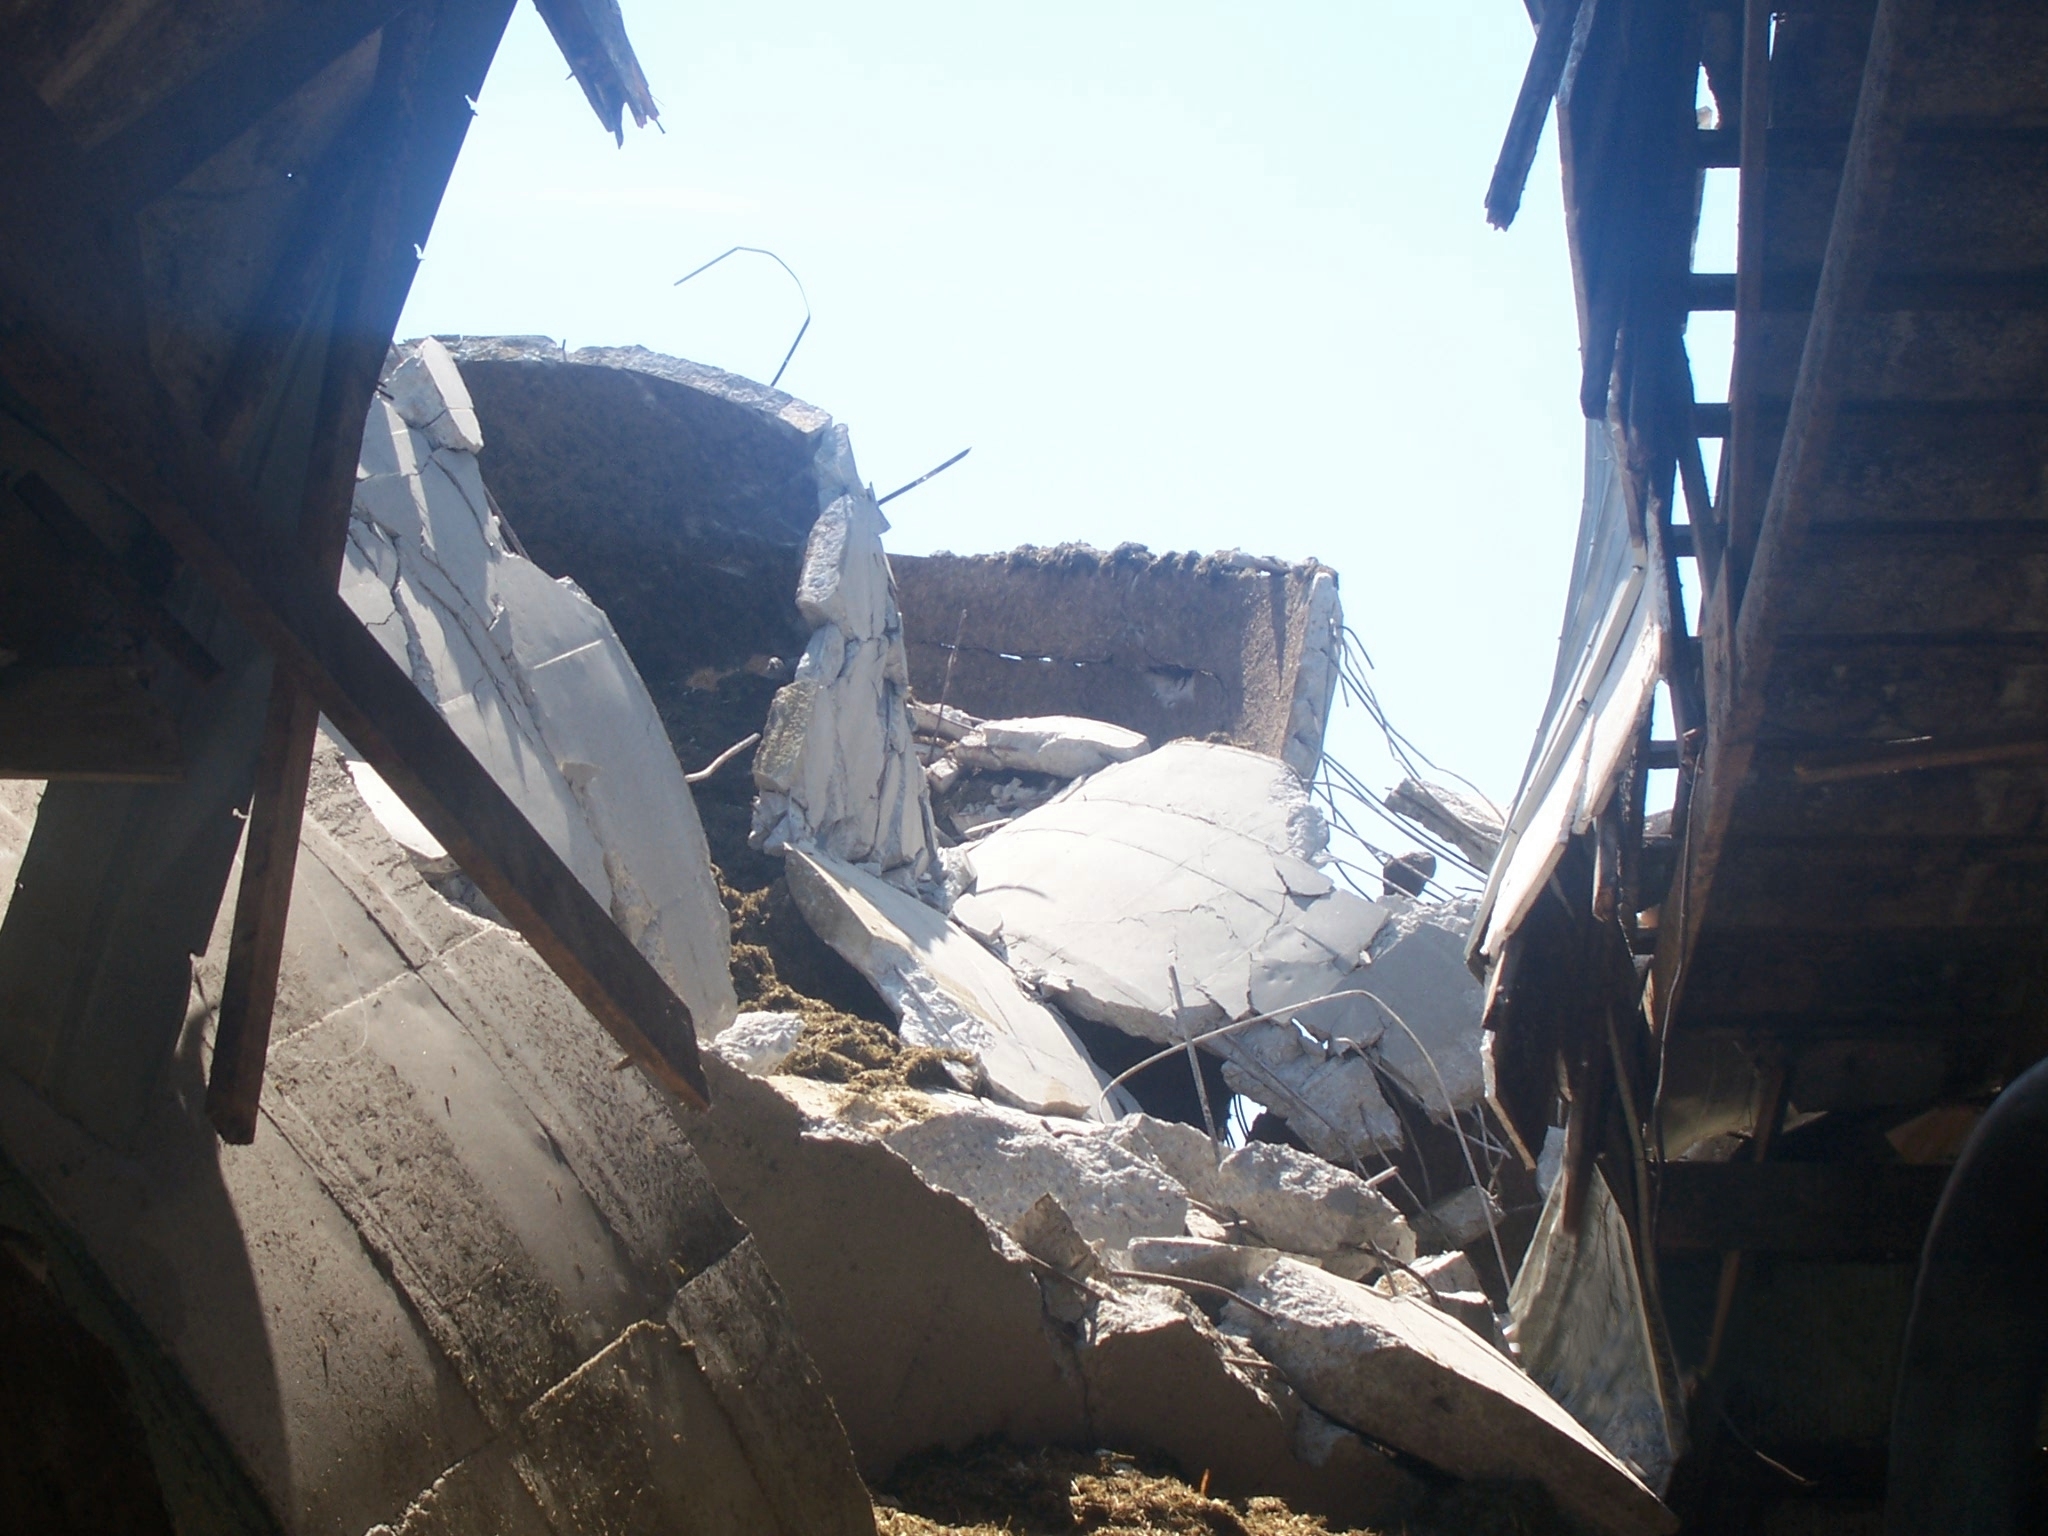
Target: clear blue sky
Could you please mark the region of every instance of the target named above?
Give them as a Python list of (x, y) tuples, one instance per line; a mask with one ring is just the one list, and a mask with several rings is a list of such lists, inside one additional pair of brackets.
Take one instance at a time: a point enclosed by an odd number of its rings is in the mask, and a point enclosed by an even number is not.
[[(1348, 618), (1372, 652), (1376, 687), (1397, 725), (1438, 760), (1506, 802), (1520, 774), (1550, 675), (1581, 485), (1576, 335), (1553, 142), (1547, 137), (1520, 220), (1506, 235), (1485, 226), (1481, 200), (1532, 39), (1520, 0), (1437, 0), (1432, 4), (1109, 4), (708, 7), (625, 0), (626, 16), (667, 132), (629, 130), (623, 150), (599, 129), (535, 13), (522, 5), (492, 72), (399, 331), (544, 333), (573, 345), (638, 343), (766, 379), (802, 317), (794, 289), (772, 264), (738, 257), (679, 291), (672, 280), (734, 243), (773, 247), (802, 276), (816, 317), (782, 384), (847, 423), (864, 476), (885, 491), (971, 444), (967, 461), (890, 506), (895, 551), (987, 550), (1064, 541), (1318, 557), (1340, 570)], [(1330, 749), (1382, 790), (1394, 776), (1369, 721), (1355, 711), (1333, 724)]]

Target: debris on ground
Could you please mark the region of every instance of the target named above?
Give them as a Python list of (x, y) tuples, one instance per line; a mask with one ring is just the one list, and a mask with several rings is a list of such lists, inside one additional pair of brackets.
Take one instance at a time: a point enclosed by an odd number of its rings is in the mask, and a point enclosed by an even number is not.
[(1355, 1526), (1296, 1511), (1283, 1499), (1264, 1494), (1227, 1500), (1211, 1494), (1207, 1472), (1186, 1474), (1155, 1456), (1052, 1448), (1026, 1449), (990, 1442), (910, 1459), (875, 1495), (879, 1536), (1069, 1536), (1082, 1531), (1105, 1536), (1393, 1536), (1566, 1536), (1572, 1529), (1538, 1489), (1475, 1483), (1435, 1489), (1426, 1507), (1395, 1525)]
[[(1500, 1308), (1535, 1206), (1510, 1208), (1503, 1136), (1487, 1128), (1478, 985), (1464, 964), (1472, 903), (1425, 899), (1397, 882), (1362, 894), (1330, 856), (1330, 827), (1311, 792), (1343, 645), (1335, 574), (1316, 564), (1064, 548), (894, 561), (843, 429), (799, 404), (648, 353), (573, 354), (468, 340), (455, 344), (519, 418), (490, 468), (518, 498), (539, 482), (571, 495), (574, 465), (507, 462), (547, 436), (548, 398), (608, 400), (607, 433), (665, 455), (680, 425), (716, 413), (728, 440), (757, 435), (756, 463), (726, 490), (774, 511), (735, 569), (781, 572), (786, 598), (735, 603), (735, 634), (680, 628), (636, 572), (622, 526), (668, 549), (701, 533), (720, 560), (745, 519), (713, 502), (653, 539), (662, 490), (635, 490), (582, 562), (574, 507), (552, 502), (531, 519), (573, 580), (648, 645), (655, 713), (706, 763), (757, 729), (750, 799), (738, 766), (695, 786), (731, 920), (738, 1023), (720, 1027), (707, 1061), (716, 1107), (688, 1122), (693, 1146), (766, 1253), (869, 1477), (994, 1434), (1024, 1445), (1117, 1444), (1210, 1469), (1213, 1494), (1286, 1497), (1295, 1517), (1387, 1523), (1423, 1509), (1435, 1478), (1533, 1486), (1600, 1529), (1661, 1530), (1655, 1495), (1514, 1363)], [(1499, 837), (1498, 818), (1475, 799), (1415, 780), (1399, 790), (1423, 836), (1479, 864)], [(590, 373), (636, 372), (648, 425)], [(616, 491), (636, 471), (610, 460), (591, 475)], [(1195, 1092), (1161, 1093), (1161, 1062)]]
[(991, 1444), (955, 1455), (919, 1457), (898, 1472), (877, 1495), (876, 1518), (880, 1536), (1064, 1536), (1085, 1531), (1107, 1536), (1374, 1536), (1371, 1532), (1331, 1528), (1321, 1518), (1293, 1513), (1281, 1499), (1257, 1496), (1232, 1502), (1208, 1496), (1199, 1481), (1192, 1485), (1153, 1458), (1135, 1458), (1104, 1451), (1084, 1453), (1054, 1448), (1024, 1451)]

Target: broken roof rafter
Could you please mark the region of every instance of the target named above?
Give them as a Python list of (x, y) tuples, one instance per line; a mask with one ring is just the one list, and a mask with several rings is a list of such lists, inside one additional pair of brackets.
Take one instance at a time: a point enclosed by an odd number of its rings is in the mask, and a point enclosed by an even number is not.
[(623, 145), (623, 114), (630, 109), (638, 127), (659, 119), (659, 110), (626, 33), (617, 0), (533, 0), (537, 9), (564, 55), (601, 124)]

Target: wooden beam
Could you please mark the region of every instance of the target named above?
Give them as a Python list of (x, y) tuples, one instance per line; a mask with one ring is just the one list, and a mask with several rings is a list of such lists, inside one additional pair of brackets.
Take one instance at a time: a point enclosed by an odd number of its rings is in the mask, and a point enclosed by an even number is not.
[(1645, 995), (1656, 1029), (1666, 1028), (1679, 999), (1687, 955), (1703, 921), (1738, 792), (1748, 777), (1773, 653), (1798, 574), (1792, 565), (1821, 489), (1849, 361), (1839, 318), (1865, 301), (1905, 132), (1907, 79), (1925, 35), (1932, 0), (1879, 0), (1813, 319), (1808, 331), (1797, 387), (1766, 499), (1742, 480), (1761, 425), (1753, 390), (1744, 390), (1744, 348), (1761, 301), (1763, 184), (1750, 189), (1748, 166), (1761, 168), (1768, 118), (1766, 33), (1770, 0), (1745, 0), (1747, 21), (1743, 139), (1745, 175), (1739, 236), (1736, 384), (1727, 494), (1729, 546), (1724, 576), (1711, 593), (1702, 625), (1711, 721), (1674, 893), (1679, 921), (1664, 926)]
[(270, 531), (250, 491), (152, 380), (87, 373), (53, 341), (10, 283), (0, 287), (0, 383), (34, 403), (58, 444), (97, 473), (148, 518), (178, 554), (294, 677), (637, 1064), (677, 1096), (697, 1106), (708, 1102), (689, 1011), (389, 656), (301, 549)]
[[(0, 130), (10, 135), (13, 160), (0, 166), (0, 217), (11, 221), (0, 249), (0, 387), (33, 406), (41, 433), (133, 505), (350, 739), (634, 1061), (677, 1096), (700, 1105), (706, 1097), (689, 1011), (347, 607), (304, 549), (268, 523), (261, 503), (134, 354), (139, 332), (94, 324), (119, 296), (92, 258), (99, 249), (90, 213), (63, 199), (74, 153), (32, 92), (0, 88)], [(507, 6), (457, 7), (465, 19), (504, 20)]]
[(1688, 276), (1687, 306), (1693, 312), (1735, 310), (1737, 301), (1737, 280), (1733, 273), (1694, 273)]
[(1873, 1260), (1917, 1258), (1949, 1168), (1875, 1163), (1676, 1163), (1664, 1164), (1657, 1232), (1659, 1252), (1665, 1256), (1728, 1251), (1810, 1258)]
[(1744, 0), (1741, 112), (1737, 130), (1739, 167), (1737, 258), (1733, 302), (1735, 318), (1735, 358), (1727, 423), (1722, 435), (1729, 440), (1724, 495), (1720, 498), (1733, 592), (1739, 597), (1753, 551), (1758, 512), (1754, 488), (1762, 453), (1753, 372), (1747, 361), (1761, 308), (1764, 256), (1764, 226), (1769, 168), (1770, 69), (1769, 36), (1773, 16), (1770, 0)]
[(47, 482), (33, 472), (23, 475), (12, 488), (15, 495), (30, 510), (78, 568), (112, 595), (128, 622), (157, 642), (171, 659), (202, 683), (211, 681), (221, 673), (221, 665), (187, 629), (147, 592), (119, 557), (107, 549)]
[(1925, 738), (1905, 741), (1881, 742), (1806, 754), (1794, 761), (1793, 774), (1803, 784), (1829, 783), (1927, 769), (2005, 764), (2048, 764), (2048, 738), (2034, 737), (2018, 739), (1984, 740)]
[(1507, 229), (1516, 217), (1553, 99), (1560, 93), (1581, 13), (1591, 13), (1598, 0), (1548, 0), (1537, 36), (1486, 197), (1488, 223), (1499, 229)]
[[(465, 100), (480, 88), (496, 33), (493, 28), (433, 28), (417, 12), (389, 26), (373, 93), (322, 169), (345, 178), (294, 245), (301, 265), (313, 265), (319, 248), (339, 239), (351, 253), (344, 259), (299, 536), (317, 571), (335, 581), (343, 558), (364, 415), (415, 266), (411, 245), (454, 165), (471, 116)], [(206, 1100), (208, 1116), (224, 1141), (247, 1144), (255, 1133), (319, 708), (295, 678), (281, 670), (272, 681), (257, 769)], [(302, 282), (295, 288), (301, 313), (313, 302), (314, 288)]]
[(1700, 168), (1734, 168), (1740, 164), (1739, 135), (1733, 130), (1722, 128), (1696, 130), (1694, 141), (1696, 162)]

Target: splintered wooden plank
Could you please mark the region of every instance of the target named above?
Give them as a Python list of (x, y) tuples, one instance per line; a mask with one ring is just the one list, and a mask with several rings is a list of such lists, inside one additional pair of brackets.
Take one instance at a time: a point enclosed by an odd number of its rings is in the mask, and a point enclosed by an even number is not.
[(1944, 1166), (1781, 1162), (1669, 1163), (1662, 1168), (1657, 1230), (1658, 1247), (1663, 1254), (1739, 1251), (1815, 1258), (1860, 1259), (1917, 1257), (1949, 1170)]
[(137, 782), (171, 782), (182, 776), (183, 764), (175, 723), (167, 709), (143, 688), (132, 668), (113, 666), (44, 666), (24, 662), (0, 668), (0, 778), (85, 779)]

